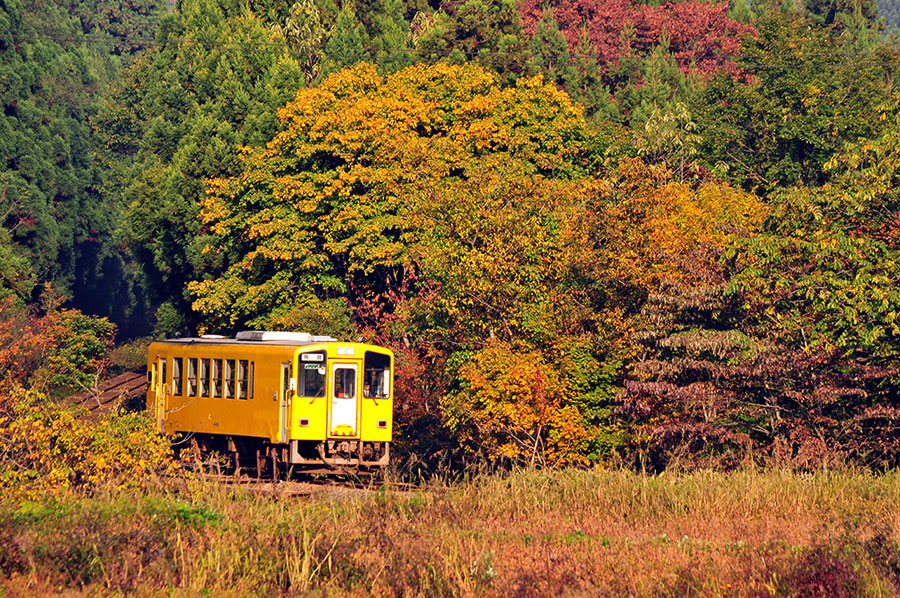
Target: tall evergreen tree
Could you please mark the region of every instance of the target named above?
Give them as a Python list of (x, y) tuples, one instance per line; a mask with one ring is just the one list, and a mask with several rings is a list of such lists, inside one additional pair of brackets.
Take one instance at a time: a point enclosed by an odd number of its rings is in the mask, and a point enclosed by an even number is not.
[(326, 75), (330, 73), (356, 64), (369, 59), (369, 38), (364, 28), (357, 18), (353, 2), (349, 1), (344, 3), (338, 15), (334, 28), (328, 41), (325, 45), (322, 63), (322, 74)]
[(751, 4), (750, 0), (733, 0), (731, 7), (728, 12), (728, 16), (735, 21), (746, 24), (750, 24), (756, 17), (755, 11)]
[(568, 45), (560, 31), (552, 8), (545, 8), (541, 19), (537, 23), (530, 43), (531, 57), (536, 71), (544, 76), (545, 81), (556, 84), (559, 88), (568, 88), (576, 78), (576, 74), (571, 64)]
[(3, 282), (21, 296), (36, 282), (50, 282), (72, 305), (92, 314), (113, 317), (127, 336), (141, 328), (141, 309), (135, 309), (127, 255), (121, 250), (114, 235), (122, 207), (105, 196), (108, 175), (101, 168), (91, 122), (100, 102), (100, 92), (116, 73), (116, 60), (111, 60), (102, 44), (99, 51), (89, 47), (83, 33), (81, 21), (54, 2), (22, 4), (17, 0), (9, 0), (0, 5), (0, 100), (3, 111), (0, 121), (0, 179), (0, 210), (3, 242), (16, 244), (3, 252), (4, 269), (26, 255), (31, 263), (21, 276), (3, 275)]
[(523, 28), (520, 14), (515, 0), (467, 0), (461, 4), (445, 4), (445, 10), (438, 13), (430, 27), (420, 35), (417, 45), (417, 54), (422, 60), (433, 62), (442, 60), (458, 64), (473, 62), (498, 74), (504, 82), (511, 83), (527, 70), (528, 42)]
[(404, 6), (402, 0), (383, 0), (381, 10), (375, 15), (374, 20), (377, 32), (372, 41), (375, 52), (375, 60), (382, 72), (393, 73), (412, 64), (411, 47), (411, 33), (410, 26), (404, 17)]
[(112, 101), (96, 121), (117, 161), (121, 199), (128, 207), (123, 236), (141, 265), (162, 331), (172, 333), (192, 328), (191, 299), (186, 290), (186, 282), (201, 276), (213, 258), (207, 249), (206, 231), (198, 217), (207, 179), (234, 174), (240, 169), (239, 147), (263, 144), (276, 131), (276, 113), (304, 84), (307, 74), (287, 40), (272, 29), (272, 23), (248, 11), (246, 5), (236, 0), (183, 0), (176, 11), (161, 21), (158, 46), (138, 59), (121, 80)]
[(649, 56), (639, 60), (639, 76), (631, 78), (624, 90), (616, 95), (622, 103), (623, 108), (628, 114), (628, 119), (632, 127), (641, 127), (655, 111), (670, 112), (678, 102), (686, 103), (689, 90), (687, 78), (678, 67), (670, 53), (667, 35), (664, 30), (660, 36), (660, 42)]
[(603, 70), (597, 59), (596, 52), (591, 43), (586, 28), (582, 27), (581, 38), (573, 56), (572, 75), (567, 90), (573, 98), (585, 108), (586, 115), (597, 120), (611, 120), (618, 121), (621, 117), (621, 113), (603, 79)]

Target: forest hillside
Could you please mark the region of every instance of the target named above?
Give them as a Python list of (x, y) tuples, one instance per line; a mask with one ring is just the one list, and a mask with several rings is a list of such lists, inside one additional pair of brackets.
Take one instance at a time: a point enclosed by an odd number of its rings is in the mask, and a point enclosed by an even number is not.
[(0, 373), (6, 427), (34, 415), (21, 405), (42, 405), (97, 384), (110, 369), (140, 362), (126, 342), (148, 337), (279, 329), (366, 339), (391, 348), (397, 356), (398, 454), (426, 469), (475, 457), (495, 464), (552, 466), (624, 463), (660, 470), (672, 464), (731, 468), (749, 462), (809, 467), (841, 463), (885, 468), (897, 466), (900, 346), (898, 49), (890, 9), (871, 0), (755, 3), (641, 2), (630, 0), (297, 0), (181, 0), (173, 5), (152, 0), (6, 0), (0, 7), (0, 296)]

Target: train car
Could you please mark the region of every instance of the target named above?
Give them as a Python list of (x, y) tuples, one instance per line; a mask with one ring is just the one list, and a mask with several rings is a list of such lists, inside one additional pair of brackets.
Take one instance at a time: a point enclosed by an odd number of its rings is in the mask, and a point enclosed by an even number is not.
[(236, 467), (255, 466), (258, 472), (270, 466), (274, 473), (287, 468), (312, 471), (357, 470), (382, 467), (388, 463), (392, 434), (394, 357), (390, 350), (375, 345), (342, 341), (329, 337), (287, 332), (245, 331), (233, 338), (211, 335), (154, 342), (148, 347), (148, 382), (147, 409), (154, 417), (159, 432), (182, 437), (183, 443), (201, 451), (218, 451), (233, 457)]

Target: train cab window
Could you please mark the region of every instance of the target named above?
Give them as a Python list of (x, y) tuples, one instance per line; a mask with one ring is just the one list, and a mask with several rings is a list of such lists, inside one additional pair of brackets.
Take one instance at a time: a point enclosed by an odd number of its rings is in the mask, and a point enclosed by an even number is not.
[(222, 398), (222, 373), (223, 359), (214, 359), (212, 362), (212, 396), (215, 398)]
[(173, 358), (172, 371), (173, 377), (172, 375), (173, 383), (172, 394), (175, 396), (182, 396), (183, 370), (183, 358), (176, 357)]
[(197, 358), (188, 358), (188, 396), (193, 397), (197, 396)]
[(248, 389), (249, 365), (247, 360), (238, 360), (238, 374), (237, 378), (238, 384), (238, 398), (246, 400), (248, 397)]
[(229, 359), (225, 360), (224, 377), (224, 395), (226, 399), (231, 399), (235, 398), (235, 373), (236, 365), (235, 360)]
[(377, 399), (384, 398), (388, 398), (390, 394), (390, 357), (387, 355), (366, 350), (364, 360), (363, 393), (363, 397)]
[(167, 376), (167, 359), (164, 358), (160, 360), (161, 366), (161, 380), (163, 387), (168, 383)]
[(298, 374), (298, 384), (297, 395), (304, 397), (325, 397), (325, 391), (326, 357), (324, 352), (316, 352), (312, 353), (304, 353), (300, 355), (300, 366)]
[(200, 359), (200, 397), (210, 397), (210, 359), (206, 358)]
[(341, 398), (348, 399), (355, 398), (356, 372), (356, 368), (336, 368), (334, 374), (333, 388), (334, 394), (334, 398)]

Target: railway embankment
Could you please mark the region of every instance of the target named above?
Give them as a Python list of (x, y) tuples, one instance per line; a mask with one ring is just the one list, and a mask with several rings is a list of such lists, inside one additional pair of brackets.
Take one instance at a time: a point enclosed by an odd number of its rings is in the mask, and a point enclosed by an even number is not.
[(103, 487), (86, 497), (2, 504), (0, 511), (0, 595), (183, 596), (896, 596), (900, 590), (900, 550), (896, 531), (900, 522), (900, 475), (849, 471), (758, 471), (674, 473), (653, 476), (619, 470), (519, 471), (399, 490), (388, 484), (350, 490), (325, 485), (301, 494), (257, 493), (239, 485), (186, 477), (176, 484), (129, 492)]

